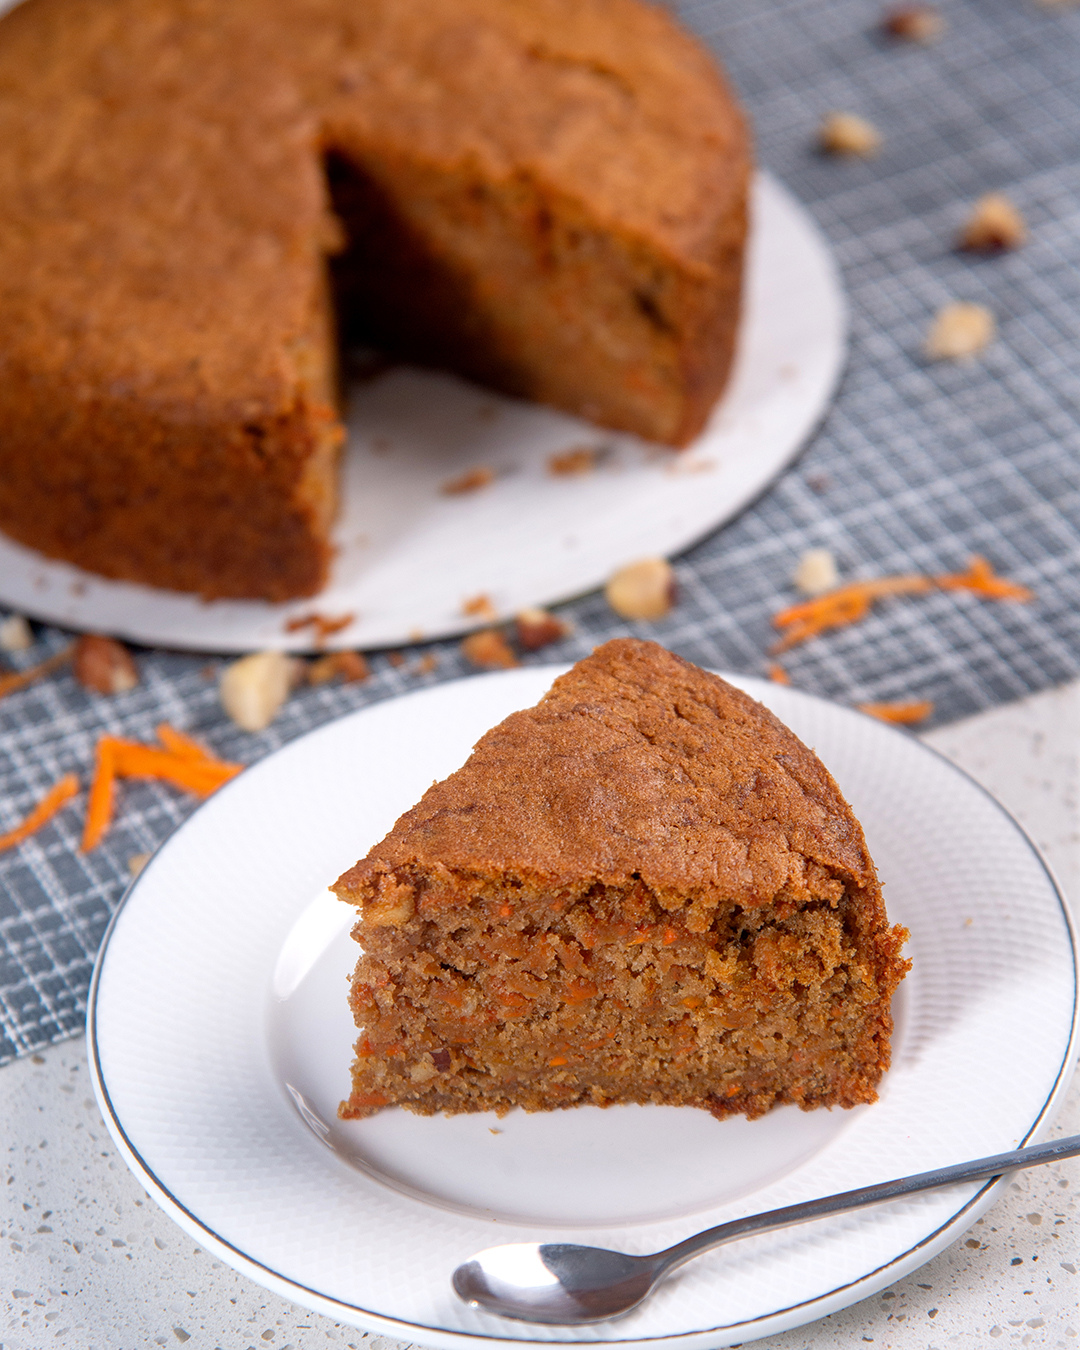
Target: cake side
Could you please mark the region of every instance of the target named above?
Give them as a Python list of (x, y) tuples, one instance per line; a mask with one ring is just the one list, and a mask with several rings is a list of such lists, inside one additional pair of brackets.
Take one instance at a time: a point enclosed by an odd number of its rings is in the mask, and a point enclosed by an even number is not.
[[(109, 576), (215, 596), (283, 598), (317, 591), (326, 578), (341, 430), (335, 409), (336, 353), (325, 271), (329, 218), (317, 155), (317, 127), (256, 36), (246, 43), (221, 15), (205, 23), (194, 5), (123, 1), (103, 6), (76, 0), (29, 0), (0, 21), (0, 347), (0, 528), (30, 546)], [(223, 43), (235, 47), (227, 70), (219, 57)]]
[(484, 737), (463, 769), (432, 789), (333, 890), (361, 910), (354, 936), (363, 949), (350, 996), (360, 1035), (346, 1117), (398, 1103), (415, 1110), (547, 1109), (584, 1102), (654, 1101), (757, 1115), (784, 1100), (810, 1107), (870, 1101), (889, 1060), (890, 998), (908, 966), (899, 953), (906, 934), (889, 924), (861, 830), (825, 768), (785, 727), (747, 696), (648, 642), (610, 642), (558, 680), (536, 707), (511, 716)]
[[(28, 0), (0, 18), (0, 373), (0, 527), (25, 543), (108, 575), (213, 595), (284, 597), (314, 591), (326, 575), (337, 441), (332, 387), (337, 358), (325, 293), (326, 261), (340, 246), (324, 163), (334, 153), (388, 201), (397, 231), (410, 234), (437, 285), (417, 285), (410, 263), (394, 268), (393, 248), (360, 260), (356, 309), (410, 314), (405, 336), (421, 354), (507, 389), (652, 438), (682, 444), (700, 426), (727, 375), (737, 316), (748, 168), (745, 127), (713, 61), (665, 15), (634, 0), (474, 0), (346, 5), (340, 0)], [(362, 254), (373, 237), (350, 220)]]

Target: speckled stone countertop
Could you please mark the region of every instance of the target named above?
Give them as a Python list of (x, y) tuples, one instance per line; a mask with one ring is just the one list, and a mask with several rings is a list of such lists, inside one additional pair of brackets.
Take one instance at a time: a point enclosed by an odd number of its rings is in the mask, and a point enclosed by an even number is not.
[[(288, 1304), (239, 1276), (198, 1247), (147, 1198), (118, 1156), (94, 1103), (82, 1043), (73, 1040), (0, 1069), (0, 1136), (6, 1156), (1, 1219), (0, 1350), (41, 1350), (53, 1344), (100, 1350), (188, 1344), (188, 1350), (304, 1350), (329, 1346), (397, 1350), (396, 1342), (369, 1336)], [(1080, 1347), (1080, 1160), (1018, 1173), (1001, 1200), (953, 1246), (889, 1290), (819, 1322), (755, 1343), (765, 1350), (837, 1350), (869, 1343), (881, 1350), (970, 1349), (989, 1346)], [(1075, 908), (1080, 892), (1080, 814), (1077, 797), (1080, 738), (1080, 685), (1075, 683), (937, 730), (925, 738), (993, 791), (1027, 828), (1052, 865)], [(1080, 1133), (1080, 1084), (1075, 1082), (1051, 1134)]]

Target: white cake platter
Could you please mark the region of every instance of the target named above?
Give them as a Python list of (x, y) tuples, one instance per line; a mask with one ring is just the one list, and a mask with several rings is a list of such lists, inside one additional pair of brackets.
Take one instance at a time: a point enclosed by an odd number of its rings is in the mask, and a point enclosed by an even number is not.
[[(820, 421), (838, 380), (845, 353), (846, 315), (840, 280), (827, 245), (807, 213), (777, 181), (762, 173), (755, 183), (744, 315), (734, 376), (700, 438), (679, 454), (545, 408), (498, 395), (451, 376), (400, 366), (352, 389), (336, 559), (329, 584), (317, 597), (283, 604), (240, 601), (204, 602), (193, 596), (104, 579), (47, 558), (0, 535), (0, 605), (74, 629), (108, 632), (144, 644), (205, 651), (303, 650), (312, 646), (312, 627), (290, 628), (290, 622), (316, 614), (334, 622), (350, 617), (326, 644), (333, 647), (374, 648), (452, 635), (528, 607), (549, 605), (595, 589), (619, 566), (645, 556), (676, 554), (733, 517), (785, 468)], [(578, 476), (555, 476), (548, 468), (549, 457), (583, 446), (598, 451), (596, 469)], [(495, 480), (474, 492), (447, 496), (443, 486), (474, 469), (490, 469)], [(479, 596), (490, 602), (470, 615), (464, 607)]]
[(893, 1058), (876, 1103), (849, 1111), (779, 1108), (756, 1122), (660, 1105), (422, 1117), (394, 1108), (360, 1121), (338, 1121), (356, 1034), (347, 1003), (347, 978), (359, 951), (348, 935), (354, 913), (326, 891), (432, 783), (457, 768), (485, 729), (542, 695), (558, 669), (536, 667), (448, 682), (363, 709), (295, 740), (228, 783), (165, 842), (127, 893), (103, 942), (90, 993), (87, 1030), (90, 1071), (104, 1119), (126, 1163), (165, 1212), (218, 1259), (286, 1298), (366, 1331), (445, 1350), (610, 1345), (625, 1350), (714, 1350), (797, 1327), (865, 1298), (919, 1267), (967, 1230), (1008, 1184), (1008, 1178), (959, 1186), (741, 1241), (692, 1261), (628, 1317), (576, 1329), (514, 1322), (467, 1307), (454, 1296), (449, 1277), (460, 1261), (497, 1242), (569, 1240), (640, 1253), (657, 1250), (713, 1224), (1041, 1140), (1069, 1084), (1077, 1047), (1076, 947), (1065, 903), (1030, 841), (1003, 808), (958, 769), (907, 735), (861, 714), (768, 682), (734, 677), (819, 752), (862, 822), (884, 885), (890, 919), (908, 928), (913, 967), (894, 1000)]

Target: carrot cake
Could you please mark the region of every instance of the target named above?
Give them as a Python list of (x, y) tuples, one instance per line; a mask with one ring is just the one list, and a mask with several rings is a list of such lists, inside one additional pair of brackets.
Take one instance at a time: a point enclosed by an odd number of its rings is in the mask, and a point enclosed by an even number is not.
[(32, 548), (108, 576), (215, 597), (287, 598), (316, 592), (326, 580), (341, 442), (337, 379), (338, 338), (452, 369), (500, 388), (660, 442), (683, 445), (698, 431), (727, 378), (739, 309), (750, 153), (742, 117), (712, 58), (658, 6), (630, 0), (78, 0), (26, 0), (0, 19), (0, 529)]
[(890, 998), (910, 964), (900, 956), (905, 930), (890, 926), (861, 828), (823, 764), (774, 715), (739, 690), (649, 642), (609, 641), (559, 679), (535, 707), (514, 714), (483, 736), (465, 766), (430, 790), (332, 889), (360, 912), (353, 935), (363, 949), (351, 986), (351, 1006), (360, 1032), (345, 1119), (398, 1104), (418, 1113), (554, 1109), (582, 1104), (662, 1103), (758, 1117), (779, 1102), (812, 1107), (869, 1103), (890, 1058)]

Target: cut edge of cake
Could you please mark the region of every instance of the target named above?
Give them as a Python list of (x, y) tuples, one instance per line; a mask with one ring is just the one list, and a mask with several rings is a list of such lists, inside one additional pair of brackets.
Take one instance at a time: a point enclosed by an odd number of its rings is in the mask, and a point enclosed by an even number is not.
[(767, 710), (733, 687), (650, 643), (620, 640), (606, 644), (559, 679), (535, 707), (513, 714), (483, 737), (462, 769), (431, 788), (384, 840), (331, 888), (361, 911), (353, 935), (363, 949), (349, 995), (359, 1037), (345, 1119), (397, 1104), (423, 1114), (635, 1102), (704, 1107), (717, 1116), (759, 1116), (781, 1101), (811, 1107), (870, 1103), (890, 1059), (891, 997), (910, 964), (899, 954), (907, 933), (887, 922), (879, 884), (858, 823), (821, 762)]

